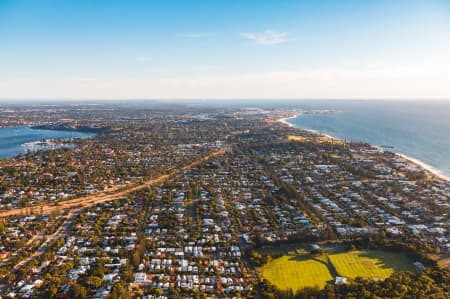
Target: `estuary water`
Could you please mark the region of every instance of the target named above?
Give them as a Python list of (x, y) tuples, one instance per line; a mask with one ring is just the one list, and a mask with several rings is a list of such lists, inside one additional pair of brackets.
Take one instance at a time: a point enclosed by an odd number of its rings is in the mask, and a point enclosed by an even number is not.
[(0, 128), (0, 158), (13, 157), (21, 153), (25, 153), (31, 149), (38, 149), (43, 147), (37, 145), (31, 146), (26, 143), (38, 142), (43, 140), (54, 139), (88, 138), (96, 135), (92, 133), (73, 131), (43, 130), (39, 129), (31, 129), (33, 128), (22, 126), (24, 127), (14, 127)]

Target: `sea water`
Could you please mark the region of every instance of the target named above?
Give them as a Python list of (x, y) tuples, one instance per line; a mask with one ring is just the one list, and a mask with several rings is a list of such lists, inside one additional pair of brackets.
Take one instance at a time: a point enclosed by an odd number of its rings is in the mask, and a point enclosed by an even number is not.
[(360, 141), (380, 146), (386, 146), (386, 150), (402, 154), (429, 165), (440, 174), (450, 177), (450, 99), (446, 101), (423, 100), (306, 100), (254, 100), (230, 100), (208, 105), (223, 107), (240, 108), (247, 107), (269, 109), (275, 109), (336, 110), (336, 113), (326, 114), (303, 114), (295, 118), (287, 119), (288, 122), (296, 127), (318, 131), (334, 137), (351, 141)]
[(332, 109), (337, 111), (329, 114), (304, 114), (286, 121), (296, 127), (314, 130), (342, 139), (350, 141), (361, 141), (380, 146), (385, 146), (387, 150), (399, 153), (421, 161), (429, 165), (443, 175), (450, 177), (450, 102), (440, 101), (337, 101), (319, 102), (308, 101), (304, 103), (291, 103), (294, 107), (310, 109)]

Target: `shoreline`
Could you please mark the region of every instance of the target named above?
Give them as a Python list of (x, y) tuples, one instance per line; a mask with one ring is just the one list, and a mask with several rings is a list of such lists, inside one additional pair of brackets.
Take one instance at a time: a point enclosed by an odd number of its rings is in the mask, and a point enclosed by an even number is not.
[(448, 177), (440, 172), (432, 166), (415, 158), (408, 156), (407, 155), (395, 152), (395, 154), (401, 157), (406, 160), (410, 163), (419, 167), (429, 172), (434, 176), (439, 178), (440, 179), (450, 182), (450, 177)]
[(302, 114), (298, 114), (290, 117), (289, 117), (278, 119), (276, 121), (284, 124), (290, 127), (291, 128), (295, 128), (299, 129), (323, 136), (327, 137), (328, 138), (336, 140), (340, 140), (340, 139), (331, 135), (329, 135), (325, 133), (320, 132), (316, 130), (303, 128), (297, 127), (286, 120), (291, 119), (298, 117)]
[(96, 134), (101, 133), (109, 129), (105, 127), (99, 127), (77, 126), (73, 127), (65, 124), (50, 124), (48, 125), (40, 125), (28, 126), (30, 129), (37, 130), (60, 131), (75, 132), (94, 134)]
[[(450, 182), (450, 177), (443, 174), (432, 166), (415, 158), (409, 156), (398, 152), (394, 152), (394, 154), (404, 159), (408, 162), (432, 174), (432, 176), (436, 177), (441, 180), (448, 182)], [(336, 140), (342, 140), (333, 136), (311, 129), (307, 129), (298, 127), (287, 121), (288, 119), (292, 119), (297, 117), (302, 114), (298, 114), (291, 117), (283, 118), (276, 120), (279, 122), (289, 126), (291, 128), (295, 128), (310, 132)], [(381, 146), (370, 144), (380, 149), (381, 149)]]
[(296, 115), (289, 117), (278, 119), (275, 121), (280, 122), (292, 128), (295, 128), (295, 126), (287, 121), (288, 119), (292, 119), (297, 117), (301, 115), (302, 114), (296, 114)]

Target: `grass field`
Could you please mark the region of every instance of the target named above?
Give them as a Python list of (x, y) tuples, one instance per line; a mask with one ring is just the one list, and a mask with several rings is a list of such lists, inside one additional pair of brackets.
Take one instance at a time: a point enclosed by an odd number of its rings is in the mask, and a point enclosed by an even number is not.
[(288, 140), (294, 141), (307, 142), (311, 142), (326, 143), (324, 142), (338, 144), (343, 144), (343, 142), (342, 141), (338, 139), (334, 139), (326, 136), (320, 136), (308, 137), (292, 135), (288, 135)]
[(329, 255), (329, 258), (339, 276), (351, 278), (355, 278), (359, 276), (364, 277), (378, 278), (383, 279), (388, 277), (395, 272), (404, 271), (414, 271), (413, 267), (409, 259), (406, 257), (397, 253), (378, 250), (372, 250), (370, 251), (354, 251), (343, 253)]
[(341, 276), (349, 278), (354, 278), (359, 276), (364, 277), (379, 278), (383, 279), (389, 277), (392, 273), (400, 271), (413, 271), (413, 267), (411, 261), (406, 257), (400, 254), (381, 250), (359, 251), (339, 252), (331, 253), (327, 255), (312, 255), (303, 249), (298, 249), (272, 261), (261, 268), (261, 272), (262, 276), (281, 289), (285, 289), (292, 288), (294, 291), (307, 286), (312, 287), (318, 285), (321, 289), (325, 286), (327, 282), (332, 282), (336, 276)]
[(321, 289), (325, 286), (327, 282), (333, 280), (333, 278), (328, 268), (325, 264), (311, 258), (307, 252), (299, 254), (288, 254), (274, 260), (262, 268), (262, 275), (273, 284), (282, 289), (292, 288), (294, 291), (307, 286), (313, 286), (318, 285)]

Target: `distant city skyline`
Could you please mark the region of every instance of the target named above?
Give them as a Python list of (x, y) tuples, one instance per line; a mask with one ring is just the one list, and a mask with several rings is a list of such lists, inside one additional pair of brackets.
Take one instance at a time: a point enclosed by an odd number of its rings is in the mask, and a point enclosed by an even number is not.
[(52, 1), (0, 0), (0, 99), (259, 99), (329, 99), (450, 99), (450, 2), (441, 0), (411, 1), (206, 1)]

